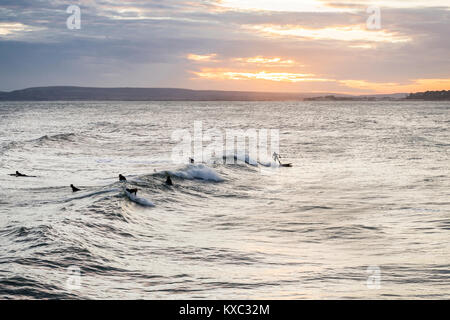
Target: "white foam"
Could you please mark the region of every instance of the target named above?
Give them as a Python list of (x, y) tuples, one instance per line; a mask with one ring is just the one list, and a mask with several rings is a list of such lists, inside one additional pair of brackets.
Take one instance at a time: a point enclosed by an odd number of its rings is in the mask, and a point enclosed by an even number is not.
[(279, 164), (268, 157), (267, 157), (263, 160), (262, 158), (258, 161), (255, 159), (249, 156), (248, 154), (237, 153), (235, 154), (229, 154), (224, 157), (233, 159), (237, 162), (244, 162), (249, 165), (256, 166), (260, 165), (266, 167), (279, 167)]
[(66, 202), (74, 200), (78, 200), (94, 196), (107, 193), (120, 191), (122, 189), (115, 188), (111, 188), (113, 189), (102, 190), (84, 194), (78, 194), (77, 196), (69, 198), (64, 200)]
[(260, 160), (259, 165), (266, 167), (273, 167), (271, 168), (279, 167), (279, 163), (274, 161), (261, 161)]
[(221, 182), (225, 180), (219, 176), (213, 169), (203, 164), (189, 164), (183, 169), (178, 171), (172, 172), (168, 172), (171, 174), (184, 179), (199, 179), (209, 181)]
[(128, 192), (129, 191), (125, 191), (125, 193), (130, 200), (140, 205), (149, 207), (153, 207), (156, 205), (150, 201), (144, 198), (137, 197), (133, 192), (133, 194)]

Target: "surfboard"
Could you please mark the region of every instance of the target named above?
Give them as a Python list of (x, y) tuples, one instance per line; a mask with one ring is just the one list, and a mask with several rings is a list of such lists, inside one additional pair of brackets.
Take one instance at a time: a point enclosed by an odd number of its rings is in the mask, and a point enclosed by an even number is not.
[(9, 175), (9, 176), (22, 177), (26, 178), (27, 177), (38, 177), (36, 176), (24, 175), (10, 174)]
[(144, 198), (137, 197), (134, 193), (131, 193), (125, 190), (125, 193), (130, 200), (140, 205), (144, 206), (151, 207), (155, 206), (152, 202)]
[(281, 164), (281, 167), (292, 167), (292, 164), (290, 163), (286, 163), (288, 164)]

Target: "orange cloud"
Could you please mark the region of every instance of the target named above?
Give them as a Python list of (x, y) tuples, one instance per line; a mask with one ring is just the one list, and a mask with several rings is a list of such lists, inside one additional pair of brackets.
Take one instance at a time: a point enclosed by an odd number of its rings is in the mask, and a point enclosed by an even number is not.
[(288, 12), (342, 12), (344, 9), (339, 10), (328, 6), (320, 0), (282, 0), (272, 1), (250, 0), (216, 0), (218, 6), (220, 6), (225, 9), (241, 11), (265, 11)]
[(407, 84), (396, 83), (386, 82), (382, 83), (365, 81), (366, 80), (340, 80), (339, 83), (343, 84), (348, 87), (355, 89), (367, 90), (367, 92), (384, 93), (414, 92), (422, 91), (435, 90), (449, 90), (450, 86), (450, 79), (414, 79), (411, 83)]
[(385, 30), (367, 30), (363, 25), (356, 25), (336, 27), (329, 27), (313, 29), (295, 25), (246, 25), (245, 28), (256, 32), (266, 36), (271, 36), (292, 37), (316, 40), (328, 40), (351, 41), (380, 42), (399, 43), (411, 41), (411, 38), (393, 32), (389, 32)]
[(261, 56), (255, 56), (257, 57), (243, 58), (237, 58), (233, 59), (233, 61), (241, 63), (254, 64), (258, 65), (279, 66), (291, 66), (297, 63), (293, 60), (282, 60), (284, 59), (278, 57), (270, 58), (265, 57)]
[(332, 0), (282, 0), (272, 1), (250, 0), (215, 0), (216, 5), (226, 10), (247, 11), (261, 11), (284, 12), (354, 12), (358, 9), (363, 9), (372, 4), (385, 8), (406, 8), (439, 7), (449, 7), (448, 0), (379, 0), (375, 1), (361, 0), (342, 0), (338, 1)]
[(290, 73), (282, 72), (268, 72), (264, 71), (254, 72), (242, 72), (219, 69), (204, 69), (199, 72), (191, 72), (197, 76), (197, 77), (202, 78), (217, 80), (265, 80), (279, 82), (289, 82), (320, 81), (331, 81), (326, 79), (315, 78), (313, 74)]
[(188, 54), (187, 57), (190, 60), (201, 62), (215, 61), (212, 59), (214, 58), (218, 55), (216, 54), (199, 55), (195, 54)]

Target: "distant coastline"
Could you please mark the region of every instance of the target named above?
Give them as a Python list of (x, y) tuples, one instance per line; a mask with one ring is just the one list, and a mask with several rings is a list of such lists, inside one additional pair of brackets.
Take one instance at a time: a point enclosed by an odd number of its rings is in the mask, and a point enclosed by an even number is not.
[(412, 93), (406, 97), (406, 99), (415, 100), (439, 101), (440, 101), (444, 100), (449, 102), (450, 98), (450, 90), (443, 90), (441, 91), (428, 91), (424, 92)]
[(235, 91), (201, 90), (197, 90), (170, 88), (106, 88), (63, 86), (54, 86), (50, 87), (36, 87), (8, 92), (0, 92), (0, 101), (280, 101), (300, 101), (305, 98), (313, 96), (313, 94), (295, 93), (259, 92)]
[(326, 93), (293, 93), (271, 92), (233, 91), (207, 90), (196, 90), (172, 88), (107, 88), (64, 86), (51, 86), (49, 87), (36, 87), (8, 92), (0, 92), (0, 101), (390, 101), (413, 100), (442, 101), (446, 101), (450, 100), (450, 90), (421, 92), (406, 94), (408, 93), (365, 95), (357, 96), (340, 94)]
[(337, 96), (331, 95), (315, 97), (305, 98), (304, 101), (395, 101), (412, 100), (435, 101), (450, 101), (450, 90), (443, 90), (441, 91), (430, 91), (406, 94), (383, 95), (355, 96)]

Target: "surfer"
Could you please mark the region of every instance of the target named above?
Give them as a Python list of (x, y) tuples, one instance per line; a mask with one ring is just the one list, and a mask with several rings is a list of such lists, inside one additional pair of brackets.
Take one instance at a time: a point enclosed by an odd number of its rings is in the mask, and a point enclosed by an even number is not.
[(119, 181), (127, 181), (126, 177), (121, 174), (119, 174)]
[(166, 182), (165, 180), (166, 185), (172, 186), (173, 184), (173, 183), (171, 179), (170, 175), (167, 175), (167, 177)]
[(195, 162), (193, 158), (189, 158), (191, 164), (195, 164), (193, 163)]
[(291, 163), (285, 164), (281, 163), (280, 159), (281, 157), (280, 155), (275, 152), (273, 154), (273, 159), (278, 162), (281, 167), (292, 167), (292, 164)]
[(276, 162), (277, 160), (281, 166), (281, 163), (279, 159), (279, 155), (275, 152), (273, 154), (273, 158)]
[(23, 174), (18, 171), (17, 170), (14, 174), (10, 174), (10, 176), (23, 177), (36, 177), (34, 176), (29, 176), (25, 174)]
[(76, 187), (72, 184), (69, 186), (71, 187), (73, 192), (81, 191), (80, 190), (80, 189)]
[(136, 196), (138, 189), (136, 188), (130, 189), (126, 188), (126, 191), (131, 194), (134, 194)]

